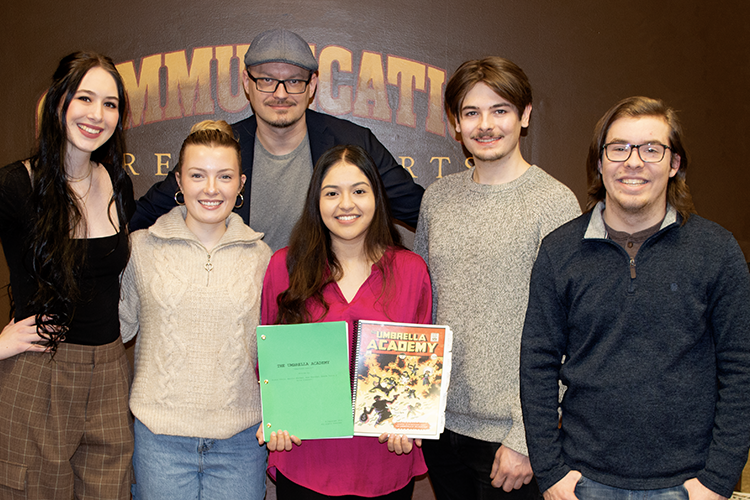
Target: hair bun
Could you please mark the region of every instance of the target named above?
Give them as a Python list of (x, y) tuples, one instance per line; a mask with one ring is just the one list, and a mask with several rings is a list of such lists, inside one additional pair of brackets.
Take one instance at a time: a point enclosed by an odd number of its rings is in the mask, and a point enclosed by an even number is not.
[(225, 134), (233, 138), (233, 132), (231, 127), (226, 121), (222, 120), (204, 120), (193, 125), (190, 131), (190, 135), (191, 134), (201, 131), (216, 130)]

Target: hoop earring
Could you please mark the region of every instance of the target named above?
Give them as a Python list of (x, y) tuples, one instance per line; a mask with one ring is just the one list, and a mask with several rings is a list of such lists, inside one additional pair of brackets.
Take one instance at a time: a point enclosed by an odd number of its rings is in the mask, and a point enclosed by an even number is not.
[(244, 204), (244, 197), (242, 193), (238, 193), (239, 204), (238, 205), (237, 200), (233, 208), (237, 209), (241, 208)]
[[(180, 206), (181, 206), (185, 204), (184, 199), (184, 195), (181, 190), (179, 190), (175, 193), (174, 198), (174, 199), (177, 205)], [(182, 200), (181, 202), (178, 198), (178, 196), (182, 195)]]

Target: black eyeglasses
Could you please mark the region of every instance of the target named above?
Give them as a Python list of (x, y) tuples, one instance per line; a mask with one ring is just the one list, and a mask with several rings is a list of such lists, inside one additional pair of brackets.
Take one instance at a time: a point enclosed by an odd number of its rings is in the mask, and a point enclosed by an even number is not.
[(638, 154), (641, 160), (645, 163), (656, 163), (662, 161), (665, 155), (665, 151), (672, 148), (659, 143), (648, 143), (637, 145), (618, 143), (607, 143), (602, 148), (610, 162), (623, 162), (629, 159), (634, 149), (638, 150)]
[(300, 94), (304, 93), (311, 79), (304, 80), (300, 79), (292, 79), (282, 80), (265, 77), (256, 78), (248, 71), (247, 73), (249, 78), (254, 82), (258, 91), (265, 93), (275, 93), (280, 84), (284, 86), (286, 93), (291, 94)]

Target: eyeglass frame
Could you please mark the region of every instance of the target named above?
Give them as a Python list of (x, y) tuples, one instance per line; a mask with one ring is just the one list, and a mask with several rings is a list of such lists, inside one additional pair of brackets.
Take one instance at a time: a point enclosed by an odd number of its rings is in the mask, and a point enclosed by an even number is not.
[[(275, 93), (277, 91), (280, 84), (283, 85), (285, 92), (290, 95), (299, 95), (303, 94), (306, 90), (312, 79), (312, 75), (306, 80), (298, 78), (292, 78), (284, 80), (277, 79), (268, 77), (261, 77), (257, 78), (252, 75), (248, 69), (247, 74), (249, 79), (255, 83), (256, 88), (259, 92), (271, 94)], [(289, 91), (285, 83), (291, 80), (305, 81), (305, 87), (301, 92), (295, 93)], [(275, 81), (276, 85), (272, 91), (267, 91), (261, 90), (258, 86), (258, 79), (265, 79)]]
[[(628, 143), (616, 142), (611, 142), (603, 145), (601, 149), (608, 160), (614, 163), (619, 163), (628, 161), (631, 156), (634, 149), (638, 150), (638, 156), (643, 163), (659, 163), (664, 159), (667, 150), (673, 151), (672, 147), (663, 144), (659, 142), (654, 142), (644, 143), (637, 145), (633, 145)], [(650, 160), (646, 160), (641, 156), (640, 147), (649, 145), (657, 145), (662, 146), (664, 150), (660, 159), (654, 161)], [(627, 157), (621, 160), (613, 160), (609, 158), (607, 147), (614, 144), (617, 144), (625, 146), (629, 148), (629, 152)]]

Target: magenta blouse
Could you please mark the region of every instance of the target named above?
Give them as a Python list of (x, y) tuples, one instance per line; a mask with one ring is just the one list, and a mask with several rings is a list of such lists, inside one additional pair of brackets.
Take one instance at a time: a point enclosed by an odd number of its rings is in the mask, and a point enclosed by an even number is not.
[[(288, 452), (270, 452), (268, 470), (274, 478), (277, 469), (293, 482), (325, 495), (354, 495), (370, 497), (384, 495), (402, 488), (414, 477), (427, 472), (421, 448), (414, 446), (412, 453), (399, 455), (388, 451), (386, 444), (381, 444), (375, 437), (356, 437), (349, 439), (306, 440)], [(371, 274), (360, 288), (351, 303), (347, 302), (336, 283), (328, 284), (322, 293), (330, 309), (323, 321), (347, 321), (349, 328), (350, 354), (353, 350), (355, 321), (363, 319), (429, 324), (432, 320), (432, 302), (431, 285), (426, 264), (418, 255), (403, 249), (389, 249), (382, 258), (387, 267), (388, 285), (383, 294), (383, 275), (374, 264)], [(265, 276), (262, 301), (262, 324), (273, 324), (277, 314), (276, 296), (288, 288), (289, 280), (286, 265), (287, 247), (273, 254)], [(314, 319), (323, 312), (323, 307), (308, 299), (308, 307)], [(294, 429), (287, 429), (293, 435)]]

